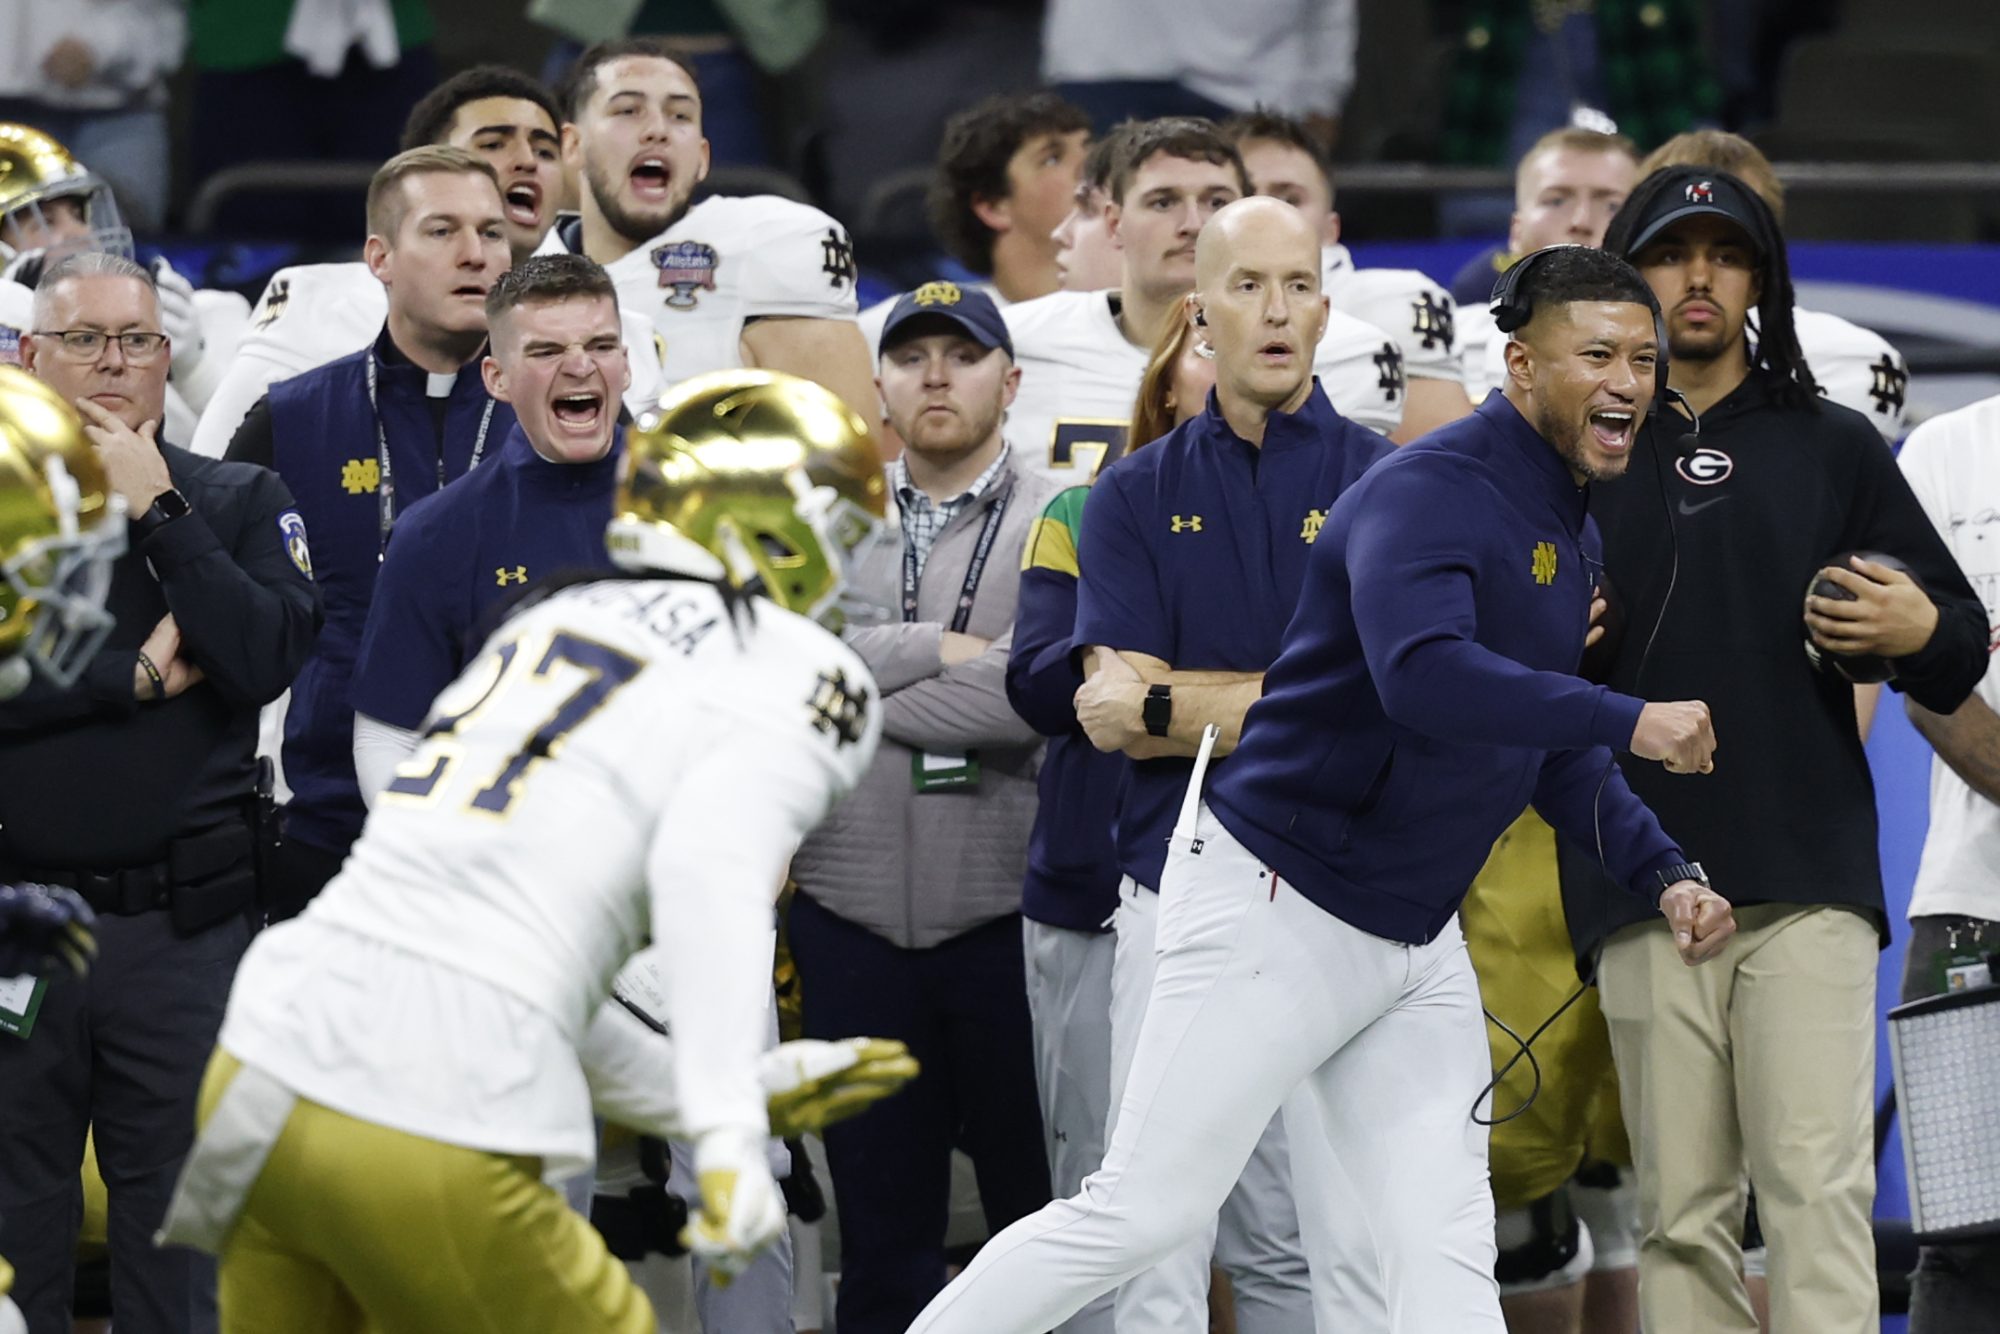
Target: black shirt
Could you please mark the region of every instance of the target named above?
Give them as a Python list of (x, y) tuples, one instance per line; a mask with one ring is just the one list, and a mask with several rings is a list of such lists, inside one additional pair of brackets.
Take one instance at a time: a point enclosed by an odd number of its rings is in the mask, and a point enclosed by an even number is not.
[[(1872, 779), (1858, 731), (1851, 684), (1808, 665), (1802, 604), (1814, 573), (1843, 551), (1878, 550), (1906, 560), (1940, 611), (1927, 647), (1898, 662), (1895, 686), (1934, 712), (1952, 712), (1979, 682), (1988, 662), (1986, 612), (1906, 483), (1889, 448), (1865, 417), (1839, 405), (1784, 406), (1772, 375), (1759, 369), (1701, 418), (1700, 454), (1676, 462), (1669, 432), (1642, 431), (1624, 481), (1592, 487), (1590, 509), (1602, 532), (1606, 577), (1624, 613), (1606, 681), (1614, 690), (1656, 701), (1703, 700), (1711, 708), (1718, 745), (1712, 775), (1669, 775), (1661, 765), (1620, 756), (1626, 778), (1673, 839), (1708, 870), (1718, 892), (1735, 903), (1845, 904), (1868, 910), (1886, 935)], [(1594, 850), (1567, 847), (1563, 857), (1566, 909), (1580, 958), (1604, 935), (1648, 916), (1641, 905), (1605, 885)], [(1678, 577), (1667, 599), (1674, 549), (1660, 491), (1662, 473), (1678, 539)], [(1666, 612), (1641, 676), (1640, 660), (1664, 599)]]
[[(219, 462), (162, 444), (173, 484), (190, 502), (190, 512), (139, 538), (116, 563), (107, 602), (116, 626), (74, 686), (60, 690), (38, 674), (23, 694), (0, 704), (0, 861), (60, 869), (114, 870), (159, 862), (170, 840), (216, 826), (238, 813), (253, 786), (258, 709), (283, 692), (309, 652), (321, 615), (290, 493), (274, 473), (251, 465)], [(172, 699), (138, 703), (133, 688), (137, 650), (169, 612), (182, 633), (180, 655), (202, 668), (204, 679)]]

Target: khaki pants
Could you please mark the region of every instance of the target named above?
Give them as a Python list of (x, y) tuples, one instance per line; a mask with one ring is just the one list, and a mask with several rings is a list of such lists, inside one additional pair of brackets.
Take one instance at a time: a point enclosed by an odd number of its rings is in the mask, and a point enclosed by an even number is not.
[(1844, 908), (1758, 905), (1736, 910), (1739, 930), (1720, 957), (1693, 969), (1681, 963), (1664, 920), (1627, 928), (1607, 944), (1599, 980), (1637, 1166), (1641, 1216), (1641, 1311), (1647, 1334), (1757, 1334), (1741, 1274), (1746, 1172), (1757, 1190), (1760, 1220), (1768, 1244), (1772, 1334), (1876, 1334), (1880, 1327), (1871, 1213), (1875, 1183), (1872, 1142), (1877, 931), (1861, 913)]

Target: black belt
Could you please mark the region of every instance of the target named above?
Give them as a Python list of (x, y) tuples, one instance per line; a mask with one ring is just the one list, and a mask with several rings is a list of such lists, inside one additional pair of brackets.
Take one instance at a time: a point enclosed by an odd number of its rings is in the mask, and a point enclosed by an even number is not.
[(170, 841), (166, 859), (139, 866), (104, 870), (39, 866), (0, 856), (0, 870), (10, 880), (47, 884), (73, 889), (99, 914), (131, 916), (171, 909), (179, 929), (190, 931), (250, 907), (255, 900), (254, 841), (249, 823), (236, 819), (194, 835)]
[(9, 863), (7, 879), (63, 887), (76, 891), (96, 913), (128, 916), (171, 907), (172, 882), (167, 863), (163, 861), (146, 866), (109, 871), (76, 871)]

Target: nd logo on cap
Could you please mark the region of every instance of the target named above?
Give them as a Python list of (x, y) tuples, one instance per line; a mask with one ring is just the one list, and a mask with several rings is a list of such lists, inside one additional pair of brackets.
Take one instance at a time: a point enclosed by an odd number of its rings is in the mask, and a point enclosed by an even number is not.
[(912, 294), (912, 299), (916, 305), (926, 307), (940, 305), (949, 306), (958, 304), (963, 298), (963, 293), (957, 284), (947, 281), (930, 281), (919, 286)]

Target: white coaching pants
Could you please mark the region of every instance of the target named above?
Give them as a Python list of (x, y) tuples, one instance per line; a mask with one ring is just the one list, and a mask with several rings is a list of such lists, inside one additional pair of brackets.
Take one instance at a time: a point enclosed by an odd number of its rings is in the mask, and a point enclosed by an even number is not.
[[(1314, 1334), (1315, 1326), (1307, 1264), (1301, 1242), (1283, 1121), (1273, 1116), (1220, 1209), (1195, 1235), (1118, 1289), (1115, 1300), (1115, 1334), (1206, 1334), (1209, 1322), (1207, 1298), (1211, 1257), (1231, 1277), (1239, 1334)], [(1155, 979), (1160, 895), (1127, 876), (1121, 881), (1119, 905), (1114, 916), (1116, 947), (1112, 973), (1110, 1098), (1113, 1111), (1108, 1127), (1116, 1125)]]
[[(1057, 1201), (1002, 1231), (916, 1321), (909, 1334), (1036, 1334), (1158, 1261), (1209, 1225), (1273, 1116), (1303, 1082), (1314, 1114), (1290, 1122), (1295, 1137), (1317, 1128), (1326, 1152), (1305, 1154), (1293, 1165), (1300, 1194), (1350, 1195), (1373, 1235), (1392, 1334), (1505, 1334), (1494, 1278), (1494, 1215), (1487, 1175), (1487, 1130), (1469, 1115), (1490, 1071), (1477, 987), (1456, 923), (1426, 946), (1407, 946), (1360, 932), (1306, 901), (1244, 850), (1203, 805), (1190, 833), (1175, 833), (1160, 901), (1158, 971), (1104, 1165), (1073, 1199)], [(1310, 1184), (1301, 1174), (1311, 1163), (1339, 1177)]]

